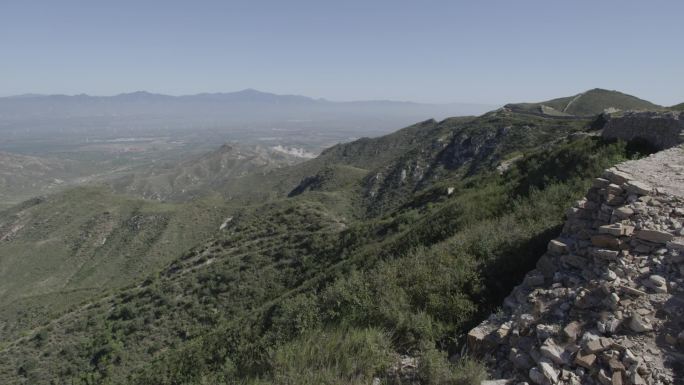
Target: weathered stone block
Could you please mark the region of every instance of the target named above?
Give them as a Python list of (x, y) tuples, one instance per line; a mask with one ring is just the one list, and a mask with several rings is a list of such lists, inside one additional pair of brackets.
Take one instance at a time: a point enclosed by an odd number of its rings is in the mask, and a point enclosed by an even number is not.
[(624, 207), (622, 207), (616, 208), (613, 213), (615, 215), (619, 218), (624, 219), (626, 219), (634, 215), (634, 211), (631, 208), (622, 206)]
[(633, 178), (632, 175), (626, 173), (618, 170), (614, 167), (604, 171), (603, 177), (613, 183), (620, 185), (624, 183)]
[(494, 348), (496, 344), (493, 339), (490, 335), (492, 331), (490, 325), (482, 324), (470, 330), (467, 336), (467, 343), (468, 349), (476, 354), (482, 354)]
[(648, 332), (653, 330), (651, 323), (648, 319), (643, 317), (638, 314), (633, 314), (630, 320), (629, 325), (630, 329), (635, 332), (640, 333)]
[(581, 324), (577, 321), (572, 321), (563, 329), (563, 333), (567, 339), (572, 340), (570, 341), (575, 341), (579, 335), (581, 331)]
[(590, 370), (593, 366), (596, 360), (596, 355), (594, 354), (583, 354), (580, 352), (578, 352), (574, 361), (575, 364)]
[(684, 238), (676, 238), (666, 243), (666, 247), (669, 249), (679, 250), (680, 251), (684, 251)]
[(638, 181), (629, 181), (625, 183), (625, 187), (628, 192), (640, 195), (648, 195), (653, 191), (653, 187), (645, 183)]
[(611, 235), (616, 237), (623, 236), (630, 236), (634, 230), (634, 226), (625, 225), (618, 223), (614, 223), (616, 224), (604, 225), (599, 227), (599, 234), (604, 234)]
[(612, 385), (623, 385), (623, 373), (619, 371), (614, 371), (612, 375), (611, 380)]
[(594, 354), (601, 352), (608, 349), (612, 346), (613, 341), (608, 338), (602, 337), (597, 339), (591, 340), (586, 342), (584, 349), (587, 353)]
[(569, 354), (566, 353), (564, 347), (558, 345), (552, 338), (547, 338), (540, 349), (541, 354), (549, 359), (558, 365), (568, 364), (570, 360)]
[(553, 254), (558, 255), (560, 255), (566, 253), (568, 249), (566, 244), (558, 240), (551, 240), (548, 245), (548, 251)]
[(589, 252), (591, 256), (602, 259), (609, 260), (615, 260), (618, 258), (619, 252), (614, 250), (596, 248), (592, 248)]
[(562, 256), (561, 257), (561, 262), (566, 265), (576, 268), (581, 269), (587, 266), (587, 262), (586, 258), (580, 256), (574, 255), (564, 255)]
[(658, 230), (640, 230), (636, 232), (635, 236), (640, 239), (651, 242), (665, 244), (675, 238), (671, 233)]
[(607, 179), (601, 178), (595, 178), (592, 183), (592, 187), (599, 189), (606, 188), (610, 183), (611, 182)]
[(622, 241), (618, 238), (609, 235), (603, 234), (599, 234), (601, 235), (596, 235), (591, 237), (591, 241), (594, 246), (601, 248), (606, 248), (614, 250), (619, 250), (621, 245), (622, 245)]

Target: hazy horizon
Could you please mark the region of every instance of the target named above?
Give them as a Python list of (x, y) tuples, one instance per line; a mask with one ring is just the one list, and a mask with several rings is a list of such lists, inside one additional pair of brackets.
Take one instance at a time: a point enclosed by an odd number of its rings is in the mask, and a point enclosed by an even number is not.
[(138, 93), (175, 97), (185, 97), (205, 95), (237, 94), (238, 93), (253, 91), (259, 93), (281, 96), (295, 96), (308, 98), (315, 100), (339, 103), (354, 102), (387, 102), (410, 103), (443, 105), (456, 104), (469, 104), (487, 106), (501, 105), (505, 103), (477, 103), (465, 101), (439, 102), (425, 102), (410, 100), (384, 99), (358, 99), (336, 100), (323, 97), (299, 94), (285, 92), (279, 93), (266, 90), (251, 88), (244, 88), (246, 89), (232, 90), (212, 91), (193, 93), (181, 93), (173, 94), (140, 89), (112, 94), (103, 94), (75, 93), (29, 93), (5, 95), (0, 95), (0, 98), (44, 97), (57, 96), (61, 96), (74, 97), (78, 96), (99, 97), (112, 97), (124, 95), (130, 95)]
[(279, 2), (269, 1), (205, 1), (198, 4), (170, 1), (98, 3), (70, 0), (57, 2), (9, 2), (0, 6), (0, 33), (4, 50), (0, 66), (1, 96), (28, 94), (69, 94), (112, 95), (140, 90), (171, 95), (222, 92), (252, 88), (279, 94), (303, 95), (335, 101), (356, 100), (403, 100), (426, 103), (457, 103), (500, 104), (508, 102), (539, 101), (578, 93), (593, 88), (617, 90), (667, 106), (684, 101), (684, 51), (672, 46), (672, 37), (684, 35), (684, 25), (680, 20), (684, 4), (676, 1), (645, 1), (548, 3), (538, 0), (515, 2), (489, 0), (475, 3), (436, 1), (429, 6), (412, 2), (380, 1), (370, 3), (357, 1), (334, 4), (310, 1)]

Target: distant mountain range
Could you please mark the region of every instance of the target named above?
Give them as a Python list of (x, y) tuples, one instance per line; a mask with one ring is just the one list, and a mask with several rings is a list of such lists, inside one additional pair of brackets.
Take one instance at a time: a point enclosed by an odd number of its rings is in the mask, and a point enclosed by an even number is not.
[(388, 114), (404, 116), (417, 115), (439, 118), (456, 115), (473, 115), (482, 113), (495, 107), (491, 105), (462, 103), (442, 104), (429, 104), (399, 101), (379, 100), (336, 102), (296, 95), (281, 95), (250, 89), (225, 93), (204, 93), (192, 95), (174, 96), (139, 91), (111, 96), (71, 95), (45, 95), (29, 94), (0, 98), (0, 119), (10, 119), (34, 117), (72, 117), (107, 116), (161, 115), (176, 116), (192, 116), (196, 115), (230, 117), (234, 120), (254, 120), (281, 118), (311, 118), (330, 117), (339, 114), (365, 115), (370, 114)]
[(207, 148), (231, 141), (269, 147), (280, 146), (299, 148), (315, 153), (329, 146), (363, 136), (379, 136), (416, 122), (432, 118), (441, 119), (451, 116), (479, 115), (499, 106), (474, 104), (428, 104), (379, 100), (367, 101), (337, 102), (295, 95), (280, 95), (249, 89), (236, 92), (173, 96), (142, 91), (111, 96), (69, 95), (23, 95), (0, 98), (0, 135), (7, 140), (0, 141), (0, 151), (34, 153), (46, 148), (44, 138), (58, 139), (63, 146), (71, 147), (88, 139), (147, 138), (171, 137), (182, 142), (198, 144)]

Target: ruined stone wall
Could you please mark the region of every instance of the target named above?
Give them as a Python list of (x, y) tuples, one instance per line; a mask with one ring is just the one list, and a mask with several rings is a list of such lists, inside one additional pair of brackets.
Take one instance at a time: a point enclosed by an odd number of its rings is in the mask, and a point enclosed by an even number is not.
[(487, 363), (497, 384), (636, 384), (684, 384), (684, 148), (673, 148), (641, 160), (622, 163), (596, 179), (585, 197), (568, 210), (566, 223), (560, 237), (549, 243), (547, 253), (541, 257), (537, 265), (505, 300), (502, 312), (493, 315), (468, 333), (468, 349)]
[(684, 143), (684, 114), (677, 112), (623, 112), (615, 114), (610, 114), (603, 116), (608, 120), (603, 128), (603, 137), (628, 141), (636, 139), (641, 139), (653, 145), (659, 150), (670, 148), (678, 145)]

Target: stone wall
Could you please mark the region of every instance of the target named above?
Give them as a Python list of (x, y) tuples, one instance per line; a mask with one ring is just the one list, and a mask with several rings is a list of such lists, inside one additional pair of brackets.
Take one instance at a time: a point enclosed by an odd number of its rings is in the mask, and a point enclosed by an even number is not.
[(635, 384), (684, 384), (684, 148), (674, 148), (638, 161), (627, 162), (606, 171), (602, 177), (596, 179), (585, 197), (568, 210), (566, 223), (560, 237), (549, 243), (547, 253), (541, 257), (537, 265), (505, 300), (502, 312), (494, 314), (468, 334), (468, 350), (486, 361), (496, 384), (601, 384), (606, 385)]
[(606, 114), (601, 117), (607, 120), (603, 128), (602, 136), (611, 139), (621, 139), (626, 141), (630, 141), (636, 139), (642, 139), (653, 145), (660, 150), (670, 148), (678, 145), (684, 143), (684, 114), (677, 112), (623, 112), (614, 114)]

